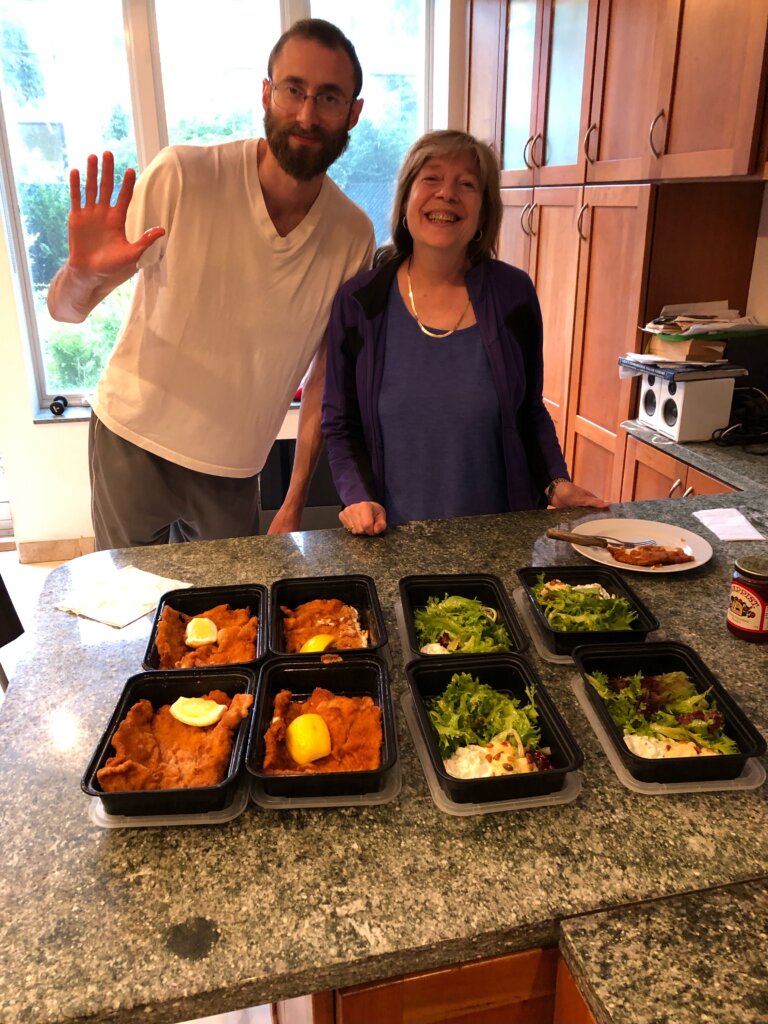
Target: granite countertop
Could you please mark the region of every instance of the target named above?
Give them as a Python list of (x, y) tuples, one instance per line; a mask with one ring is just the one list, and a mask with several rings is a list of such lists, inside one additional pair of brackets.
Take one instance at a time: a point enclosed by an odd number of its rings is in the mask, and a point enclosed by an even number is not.
[[(574, 668), (528, 656), (584, 750), (583, 789), (573, 804), (464, 818), (445, 815), (432, 803), (400, 706), (406, 679), (394, 612), (399, 578), (414, 573), (493, 572), (513, 591), (518, 566), (584, 562), (568, 545), (546, 539), (545, 529), (607, 516), (605, 512), (573, 510), (409, 524), (374, 539), (353, 537), (339, 530), (100, 553), (77, 559), (51, 572), (32, 625), (32, 653), (17, 671), (0, 712), (1, 819), (3, 839), (0, 922), (5, 969), (0, 977), (0, 1019), (7, 1024), (151, 1021), (164, 1024), (274, 1000), (562, 941), (581, 983), (607, 1024), (657, 1019), (626, 1014), (611, 1001), (611, 972), (594, 966), (601, 957), (596, 915), (609, 921), (629, 943), (642, 933), (635, 905), (728, 886), (727, 893), (768, 876), (768, 812), (765, 790), (652, 797), (629, 791), (617, 780), (574, 695)], [(61, 597), (109, 567), (130, 565), (197, 585), (273, 581), (280, 578), (356, 572), (374, 577), (389, 634), (403, 782), (399, 796), (389, 804), (361, 809), (265, 811), (252, 804), (228, 825), (106, 830), (95, 826), (79, 781), (127, 678), (140, 670), (152, 617), (118, 630), (54, 610)], [(626, 578), (660, 619), (663, 635), (695, 646), (764, 735), (768, 733), (765, 649), (731, 636), (723, 623), (734, 560), (748, 545), (718, 542), (690, 513), (698, 508), (735, 505), (768, 536), (768, 492), (755, 484), (743, 493), (613, 506), (609, 515), (666, 521), (707, 536), (715, 550), (711, 561), (695, 571), (661, 575), (633, 573)], [(744, 976), (728, 998), (746, 1007), (766, 994), (765, 978)], [(694, 910), (719, 928), (716, 902), (694, 902)]]

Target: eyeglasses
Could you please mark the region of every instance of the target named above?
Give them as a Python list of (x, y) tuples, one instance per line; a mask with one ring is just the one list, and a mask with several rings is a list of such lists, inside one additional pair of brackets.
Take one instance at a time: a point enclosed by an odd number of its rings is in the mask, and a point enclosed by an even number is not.
[(307, 99), (314, 100), (318, 118), (329, 121), (336, 121), (342, 119), (353, 101), (343, 99), (337, 94), (330, 92), (324, 92), (313, 95), (307, 93), (299, 87), (289, 82), (278, 84), (270, 80), (274, 101), (277, 107), (287, 113), (296, 114), (304, 105)]

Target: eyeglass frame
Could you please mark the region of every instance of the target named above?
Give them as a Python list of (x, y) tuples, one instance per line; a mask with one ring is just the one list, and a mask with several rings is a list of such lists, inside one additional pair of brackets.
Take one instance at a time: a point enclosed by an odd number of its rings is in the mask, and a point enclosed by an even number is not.
[[(340, 121), (351, 108), (355, 101), (355, 97), (348, 100), (344, 99), (332, 91), (327, 91), (316, 94), (309, 94), (300, 86), (289, 80), (279, 83), (269, 78), (267, 80), (275, 96), (275, 103), (278, 108), (283, 110), (287, 113), (297, 113), (304, 105), (309, 98), (315, 102), (315, 110), (319, 118), (334, 121)], [(295, 89), (303, 98), (293, 110), (289, 110), (280, 103), (278, 98), (284, 89)], [(318, 104), (319, 96), (331, 96), (341, 104), (341, 110), (337, 116), (324, 110)]]

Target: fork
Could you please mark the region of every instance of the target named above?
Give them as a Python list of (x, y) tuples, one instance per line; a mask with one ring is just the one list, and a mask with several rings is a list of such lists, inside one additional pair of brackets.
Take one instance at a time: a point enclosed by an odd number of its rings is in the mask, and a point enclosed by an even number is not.
[(631, 548), (648, 545), (655, 545), (657, 541), (653, 538), (649, 538), (638, 540), (619, 539), (606, 536), (591, 535), (571, 532), (551, 528), (546, 531), (546, 536), (553, 539), (567, 541), (577, 545), (605, 547), (612, 546)]

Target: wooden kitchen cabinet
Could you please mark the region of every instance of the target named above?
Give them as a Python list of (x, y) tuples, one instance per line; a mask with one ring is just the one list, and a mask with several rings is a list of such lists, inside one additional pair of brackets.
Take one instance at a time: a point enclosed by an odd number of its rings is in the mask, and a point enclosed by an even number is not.
[(596, 1020), (583, 998), (565, 961), (561, 958), (558, 963), (557, 972), (555, 1010), (552, 1024), (597, 1024)]
[(675, 498), (705, 494), (732, 493), (737, 489), (634, 437), (627, 437), (621, 496), (621, 501), (652, 500), (666, 498)]

